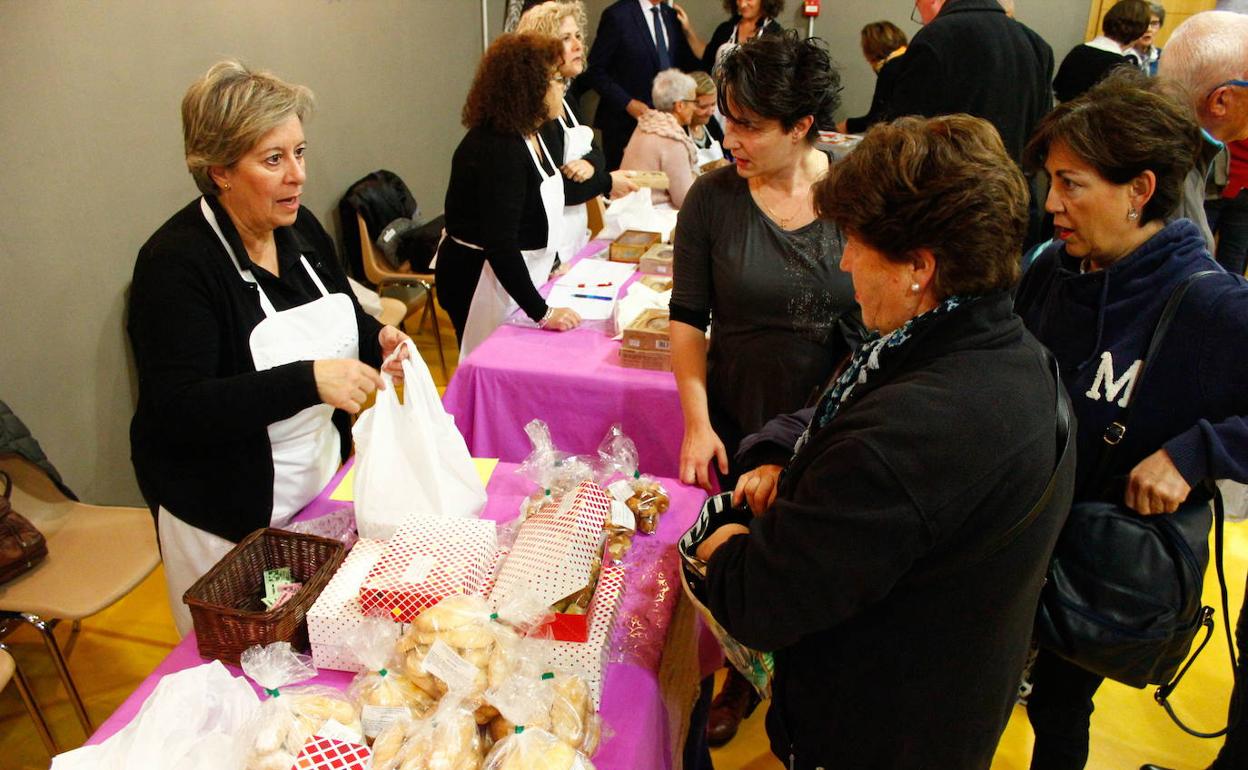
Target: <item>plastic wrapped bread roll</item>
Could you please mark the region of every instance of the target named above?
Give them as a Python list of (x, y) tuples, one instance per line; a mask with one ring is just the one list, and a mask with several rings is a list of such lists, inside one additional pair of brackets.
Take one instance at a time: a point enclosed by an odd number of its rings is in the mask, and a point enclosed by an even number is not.
[(514, 733), (496, 743), (485, 759), (484, 770), (594, 770), (594, 766), (589, 759), (547, 731), (534, 728), (526, 728), (520, 732)]

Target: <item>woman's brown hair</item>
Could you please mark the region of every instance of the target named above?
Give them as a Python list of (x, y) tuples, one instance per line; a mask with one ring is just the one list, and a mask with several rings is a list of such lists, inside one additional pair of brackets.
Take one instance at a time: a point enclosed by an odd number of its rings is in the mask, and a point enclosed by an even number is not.
[(861, 47), (865, 58), (873, 64), (884, 60), (897, 49), (907, 45), (907, 38), (904, 32), (894, 24), (888, 21), (876, 21), (863, 26), (861, 33)]
[(562, 57), (562, 43), (555, 37), (531, 33), (502, 35), (491, 44), (480, 61), (462, 112), (462, 124), (468, 128), (483, 127), (502, 134), (530, 134), (548, 120), (545, 96), (552, 78), (557, 77)]
[(1120, 67), (1083, 95), (1059, 105), (1041, 120), (1023, 152), (1024, 163), (1033, 170), (1042, 168), (1052, 145), (1059, 142), (1095, 169), (1101, 177), (1115, 185), (1127, 184), (1148, 169), (1156, 178), (1154, 194), (1143, 208), (1140, 224), (1163, 219), (1176, 209), (1181, 198), (1184, 179), (1195, 163), (1202, 143), (1201, 130), (1189, 106), (1175, 94), (1170, 93), (1168, 83), (1145, 75), (1135, 68)]
[(820, 216), (835, 221), (843, 230), (897, 262), (906, 261), (917, 249), (930, 249), (937, 261), (935, 285), (938, 296), (975, 295), (1011, 288), (1020, 276), (1019, 259), (1028, 219), (1028, 188), (1022, 173), (1006, 152), (996, 129), (985, 120), (962, 114), (927, 119), (908, 117), (872, 127), (855, 150), (815, 186), (815, 206)]

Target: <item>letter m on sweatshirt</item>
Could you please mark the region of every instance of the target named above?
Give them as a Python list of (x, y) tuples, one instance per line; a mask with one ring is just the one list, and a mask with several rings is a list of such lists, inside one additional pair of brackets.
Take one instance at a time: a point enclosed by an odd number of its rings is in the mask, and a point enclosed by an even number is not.
[(1123, 408), (1127, 406), (1135, 384), (1142, 360), (1137, 358), (1119, 378), (1115, 379), (1113, 358), (1109, 351), (1104, 351), (1101, 355), (1099, 364), (1093, 382), (1085, 396), (1094, 401), (1100, 401), (1103, 388), (1105, 401), (1111, 402), (1118, 398), (1118, 406)]

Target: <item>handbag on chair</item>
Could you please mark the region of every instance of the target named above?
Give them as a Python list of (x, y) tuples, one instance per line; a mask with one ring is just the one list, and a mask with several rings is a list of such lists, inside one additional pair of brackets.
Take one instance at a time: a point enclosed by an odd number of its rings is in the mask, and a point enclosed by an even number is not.
[[(1208, 542), (1211, 520), (1216, 518), (1215, 545), (1224, 616), (1226, 612), (1226, 586), (1222, 566), (1223, 509), (1220, 494), (1213, 484), (1205, 481), (1173, 514), (1141, 515), (1120, 502), (1082, 501), (1074, 504), (1056, 546), (1038, 608), (1036, 630), (1039, 645), (1089, 671), (1140, 689), (1151, 684), (1161, 685), (1155, 698), (1182, 729), (1201, 738), (1218, 736), (1191, 731), (1178, 720), (1166, 700), (1213, 634), (1213, 609), (1202, 603), (1203, 580), (1210, 556)], [(1151, 364), (1188, 289), (1193, 283), (1218, 271), (1203, 271), (1190, 276), (1174, 290), (1163, 311), (1146, 352), (1134, 390), (1137, 398)], [(1102, 451), (1093, 480), (1105, 483), (1117, 445), (1129, 430), (1130, 406), (1105, 430)], [(1203, 627), (1206, 634), (1194, 654), (1187, 658), (1197, 634)], [(1234, 650), (1228, 625), (1227, 634), (1233, 660)], [(1210, 500), (1217, 516), (1211, 517)], [(1107, 496), (1121, 501), (1121, 494)]]
[(0, 496), (0, 583), (7, 582), (30, 570), (39, 562), (46, 557), (48, 552), (45, 538), (32, 523), (13, 509), (10, 500), (12, 482), (7, 473), (0, 471), (0, 479), (3, 483), (3, 492)]

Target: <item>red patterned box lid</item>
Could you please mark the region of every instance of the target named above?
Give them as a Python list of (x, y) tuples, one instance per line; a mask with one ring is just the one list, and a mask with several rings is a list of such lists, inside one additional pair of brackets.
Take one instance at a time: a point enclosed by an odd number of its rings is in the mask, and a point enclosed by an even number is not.
[(603, 566), (599, 581), (588, 614), (588, 635), (584, 643), (555, 640), (536, 640), (536, 646), (546, 667), (552, 670), (578, 675), (584, 679), (589, 687), (596, 706), (600, 704), (602, 680), (609, 652), (608, 648), (611, 632), (623, 594), (625, 568), (617, 564), (608, 564)]
[(371, 766), (371, 753), (368, 747), (331, 738), (316, 737), (308, 741), (298, 756), (291, 770), (368, 770)]
[(360, 590), (360, 606), (365, 615), (390, 617), (400, 622), (410, 622), (422, 612), (449, 596), (478, 593), (487, 578), (497, 547), (496, 524), (489, 520), (434, 517), (413, 517), (401, 525), (389, 542), (383, 555), (369, 573)]

